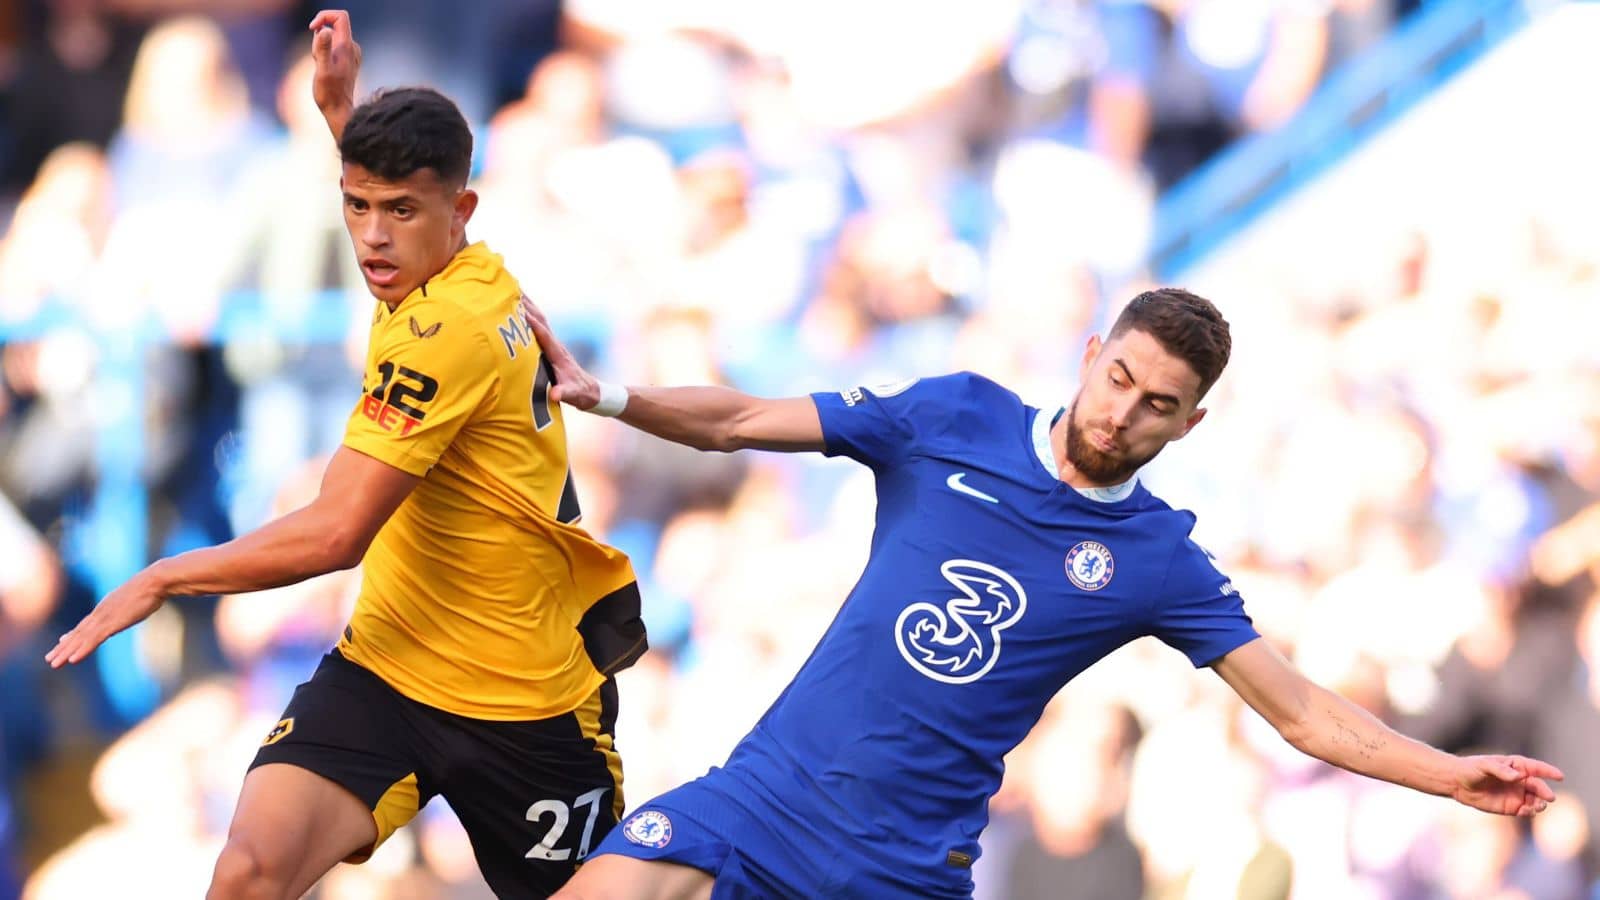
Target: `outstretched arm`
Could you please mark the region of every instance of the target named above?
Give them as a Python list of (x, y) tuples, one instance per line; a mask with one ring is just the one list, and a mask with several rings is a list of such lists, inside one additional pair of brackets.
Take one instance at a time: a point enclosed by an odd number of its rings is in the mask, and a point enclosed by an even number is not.
[(148, 617), (170, 596), (240, 593), (278, 587), (358, 564), (380, 529), (420, 481), (418, 477), (344, 446), (336, 451), (325, 472), (318, 498), (308, 505), (228, 543), (188, 552), (155, 562), (109, 594), (45, 656), (52, 668), (81, 661), (106, 639)]
[[(756, 398), (726, 387), (627, 387), (625, 407), (618, 417), (629, 425), (662, 438), (703, 450), (727, 451), (753, 449), (794, 452), (824, 450), (824, 435), (815, 403), (808, 397), (777, 399)], [(593, 410), (601, 401), (601, 383), (580, 366), (551, 330), (542, 312), (524, 296), (521, 308), (556, 376), (550, 397), (582, 410)]]
[(1354, 703), (1308, 680), (1262, 639), (1257, 639), (1227, 654), (1213, 666), (1219, 675), (1254, 709), (1270, 722), (1289, 743), (1306, 754), (1353, 772), (1455, 800), (1465, 805), (1496, 814), (1529, 816), (1542, 811), (1555, 795), (1545, 780), (1562, 780), (1562, 772), (1545, 762), (1518, 756), (1486, 756), (1458, 757), (1400, 735)]
[(313, 98), (324, 117), (336, 142), (340, 139), (355, 106), (355, 89), (361, 63), (361, 49), (354, 39), (348, 12), (341, 10), (323, 10), (316, 15), (308, 27), (313, 33), (312, 53), (315, 66), (313, 81)]

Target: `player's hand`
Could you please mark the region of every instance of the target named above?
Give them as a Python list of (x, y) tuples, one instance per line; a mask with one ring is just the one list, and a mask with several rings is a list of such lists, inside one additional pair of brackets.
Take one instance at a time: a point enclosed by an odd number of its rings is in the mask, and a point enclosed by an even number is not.
[(46, 661), (53, 668), (81, 661), (111, 636), (149, 617), (166, 599), (146, 570), (111, 592), (74, 628), (61, 636), (57, 645), (46, 654)]
[(327, 119), (336, 139), (342, 135), (343, 127), (355, 105), (355, 90), (361, 63), (361, 48), (354, 38), (348, 13), (343, 10), (323, 10), (316, 15), (308, 27), (313, 33), (312, 53), (315, 66), (312, 87), (314, 101)]
[(1543, 811), (1556, 797), (1547, 780), (1560, 781), (1565, 777), (1560, 770), (1548, 763), (1520, 756), (1475, 756), (1466, 758), (1452, 798), (1465, 805), (1490, 813), (1528, 817)]
[(583, 368), (553, 333), (546, 318), (540, 309), (524, 294), (519, 301), (519, 307), (526, 322), (532, 330), (546, 360), (550, 363), (555, 375), (555, 384), (551, 387), (549, 396), (556, 401), (564, 402), (580, 410), (590, 410), (600, 401), (599, 382)]

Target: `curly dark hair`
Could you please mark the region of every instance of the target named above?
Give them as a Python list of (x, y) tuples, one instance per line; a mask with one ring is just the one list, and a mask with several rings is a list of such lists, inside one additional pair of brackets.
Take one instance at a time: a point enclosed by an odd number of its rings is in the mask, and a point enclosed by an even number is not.
[(361, 166), (384, 180), (399, 181), (424, 168), (432, 169), (447, 184), (464, 185), (470, 172), (472, 149), (472, 135), (462, 114), (453, 101), (433, 89), (424, 87), (408, 87), (379, 91), (353, 111), (339, 142), (342, 162)]

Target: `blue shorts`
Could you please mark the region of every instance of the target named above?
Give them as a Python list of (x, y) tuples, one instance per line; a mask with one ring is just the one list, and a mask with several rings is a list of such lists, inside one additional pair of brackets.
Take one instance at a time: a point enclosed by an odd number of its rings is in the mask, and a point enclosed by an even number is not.
[(830, 836), (790, 808), (749, 791), (718, 768), (707, 775), (664, 794), (638, 807), (602, 841), (590, 856), (610, 853), (648, 861), (661, 861), (690, 866), (709, 873), (715, 880), (711, 900), (776, 900), (780, 898), (971, 898), (970, 872), (950, 870), (947, 883), (938, 887), (915, 882), (880, 861), (854, 852), (837, 836)]

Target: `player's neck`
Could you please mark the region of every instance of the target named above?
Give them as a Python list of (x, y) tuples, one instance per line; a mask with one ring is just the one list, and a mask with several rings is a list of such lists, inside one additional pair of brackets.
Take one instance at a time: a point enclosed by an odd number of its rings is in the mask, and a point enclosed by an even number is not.
[[(432, 275), (418, 287), (426, 294), (427, 284), (447, 268), (452, 260), (471, 245), (464, 233), (450, 258)], [(381, 300), (388, 308), (391, 314), (403, 303), (405, 298), (393, 301)]]

